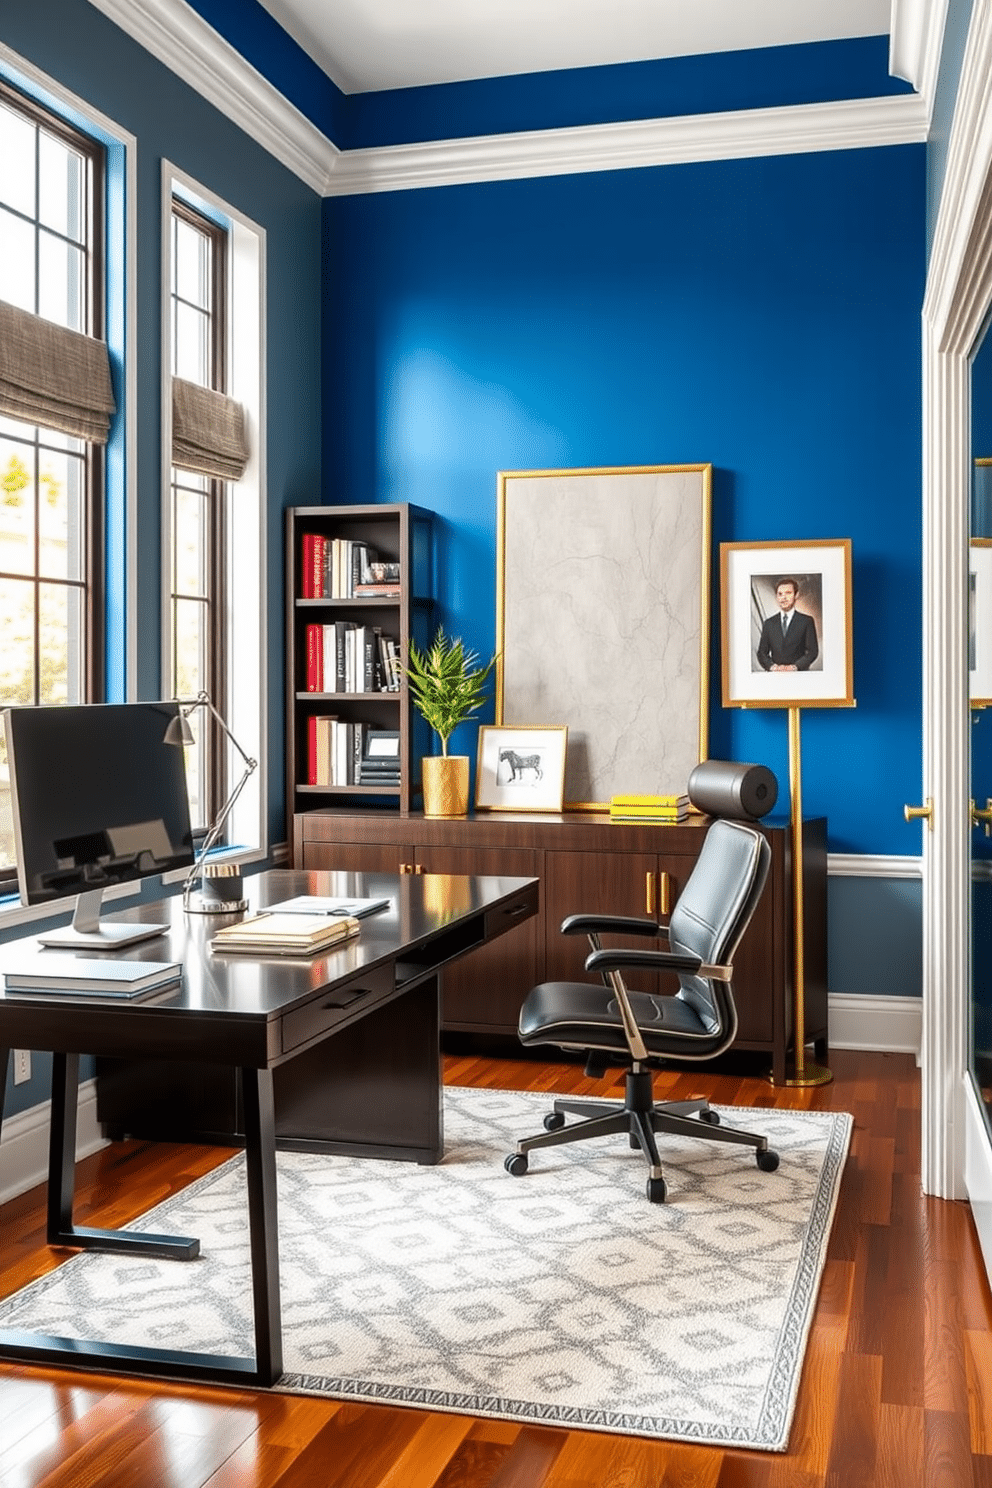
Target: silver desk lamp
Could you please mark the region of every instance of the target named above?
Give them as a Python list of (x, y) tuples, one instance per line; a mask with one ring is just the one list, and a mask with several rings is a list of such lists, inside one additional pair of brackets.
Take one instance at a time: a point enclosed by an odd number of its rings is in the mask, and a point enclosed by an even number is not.
[[(205, 859), (217, 840), (236, 802), (248, 780), (257, 767), (257, 761), (245, 752), (206, 692), (202, 691), (194, 698), (176, 698), (180, 711), (167, 727), (164, 742), (186, 748), (196, 742), (188, 717), (198, 708), (205, 708), (215, 720), (244, 763), (242, 776), (230, 793), (222, 809), (208, 829), (194, 863), (183, 885), (183, 908), (185, 913), (232, 913), (245, 909), (248, 902), (241, 897), (241, 874), (235, 865), (220, 863), (214, 866), (214, 873), (210, 875)], [(201, 896), (195, 903), (191, 897), (194, 884), (209, 874), (217, 891), (213, 898)]]

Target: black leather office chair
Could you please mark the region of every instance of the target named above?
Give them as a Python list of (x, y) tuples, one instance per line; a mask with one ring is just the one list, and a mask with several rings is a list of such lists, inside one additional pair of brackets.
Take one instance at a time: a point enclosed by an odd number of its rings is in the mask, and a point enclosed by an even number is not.
[[(719, 1116), (704, 1099), (654, 1104), (651, 1065), (664, 1061), (706, 1061), (722, 1053), (736, 1038), (737, 1018), (731, 983), (733, 955), (760, 897), (768, 874), (771, 847), (759, 831), (742, 823), (720, 820), (711, 824), (696, 863), (665, 927), (650, 920), (585, 914), (572, 915), (562, 923), (562, 934), (586, 933), (593, 948), (585, 963), (586, 970), (600, 972), (604, 984), (560, 982), (542, 983), (529, 993), (520, 1012), (519, 1035), (525, 1046), (548, 1044), (586, 1053), (588, 1073), (603, 1073), (609, 1065), (628, 1064), (624, 1103), (558, 1099), (544, 1122), (544, 1133), (521, 1140), (504, 1165), (514, 1177), (526, 1174), (530, 1150), (616, 1133), (628, 1133), (631, 1146), (640, 1146), (649, 1164), (647, 1199), (663, 1203), (667, 1190), (654, 1134), (666, 1132), (753, 1147), (759, 1168), (771, 1173), (780, 1161), (762, 1136), (721, 1125)], [(671, 995), (644, 994), (626, 989), (621, 967), (677, 973), (680, 987)], [(600, 935), (668, 936), (669, 950), (602, 949)], [(579, 1124), (565, 1126), (566, 1113), (585, 1117)]]

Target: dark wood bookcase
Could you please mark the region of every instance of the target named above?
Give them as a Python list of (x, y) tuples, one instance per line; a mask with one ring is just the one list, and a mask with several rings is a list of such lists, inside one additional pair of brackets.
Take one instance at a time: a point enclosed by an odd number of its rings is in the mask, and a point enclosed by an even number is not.
[[(291, 822), (296, 814), (320, 807), (377, 805), (408, 812), (419, 793), (419, 760), (430, 746), (425, 727), (413, 712), (405, 682), (398, 691), (310, 691), (307, 687), (307, 637), (309, 624), (329, 625), (339, 620), (378, 627), (398, 641), (400, 658), (405, 664), (411, 637), (425, 646), (432, 630), (434, 589), (432, 513), (404, 502), (399, 504), (295, 507), (286, 511), (287, 692), (286, 716), (287, 820)], [(397, 785), (309, 785), (309, 719), (322, 714), (377, 729), (398, 731), (400, 746), (400, 777)], [(400, 595), (340, 598), (304, 598), (304, 538), (310, 534), (368, 544), (384, 562), (399, 562)]]

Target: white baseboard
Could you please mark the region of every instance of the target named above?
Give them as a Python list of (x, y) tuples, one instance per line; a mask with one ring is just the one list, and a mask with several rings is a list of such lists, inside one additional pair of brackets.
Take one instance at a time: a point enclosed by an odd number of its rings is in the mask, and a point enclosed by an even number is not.
[[(48, 1166), (49, 1122), (50, 1107), (47, 1101), (3, 1120), (0, 1150), (0, 1204), (47, 1180)], [(108, 1144), (96, 1117), (96, 1082), (92, 1079), (80, 1084), (77, 1126), (77, 1159), (87, 1156)]]
[(912, 1052), (919, 1063), (922, 1026), (922, 999), (918, 997), (831, 993), (828, 998), (829, 1044), (831, 1048), (891, 1052)]

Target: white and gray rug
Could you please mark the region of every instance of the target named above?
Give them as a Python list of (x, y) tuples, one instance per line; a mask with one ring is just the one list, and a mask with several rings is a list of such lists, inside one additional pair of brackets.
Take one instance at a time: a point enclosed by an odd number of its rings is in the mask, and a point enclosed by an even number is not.
[[(724, 1108), (724, 1120), (766, 1133), (782, 1160), (777, 1173), (760, 1172), (750, 1150), (680, 1139), (663, 1142), (669, 1200), (664, 1206), (646, 1202), (644, 1159), (619, 1137), (534, 1153), (528, 1175), (513, 1179), (502, 1165), (518, 1139), (539, 1129), (551, 1096), (449, 1087), (445, 1093), (445, 1161), (436, 1167), (280, 1152), (279, 1223), (286, 1391), (730, 1446), (784, 1451), (851, 1129), (849, 1115)], [(145, 1215), (134, 1227), (201, 1237), (201, 1259), (189, 1264), (83, 1253), (0, 1305), (0, 1326), (168, 1347), (251, 1354), (252, 1342), (243, 1160), (240, 1155)]]

